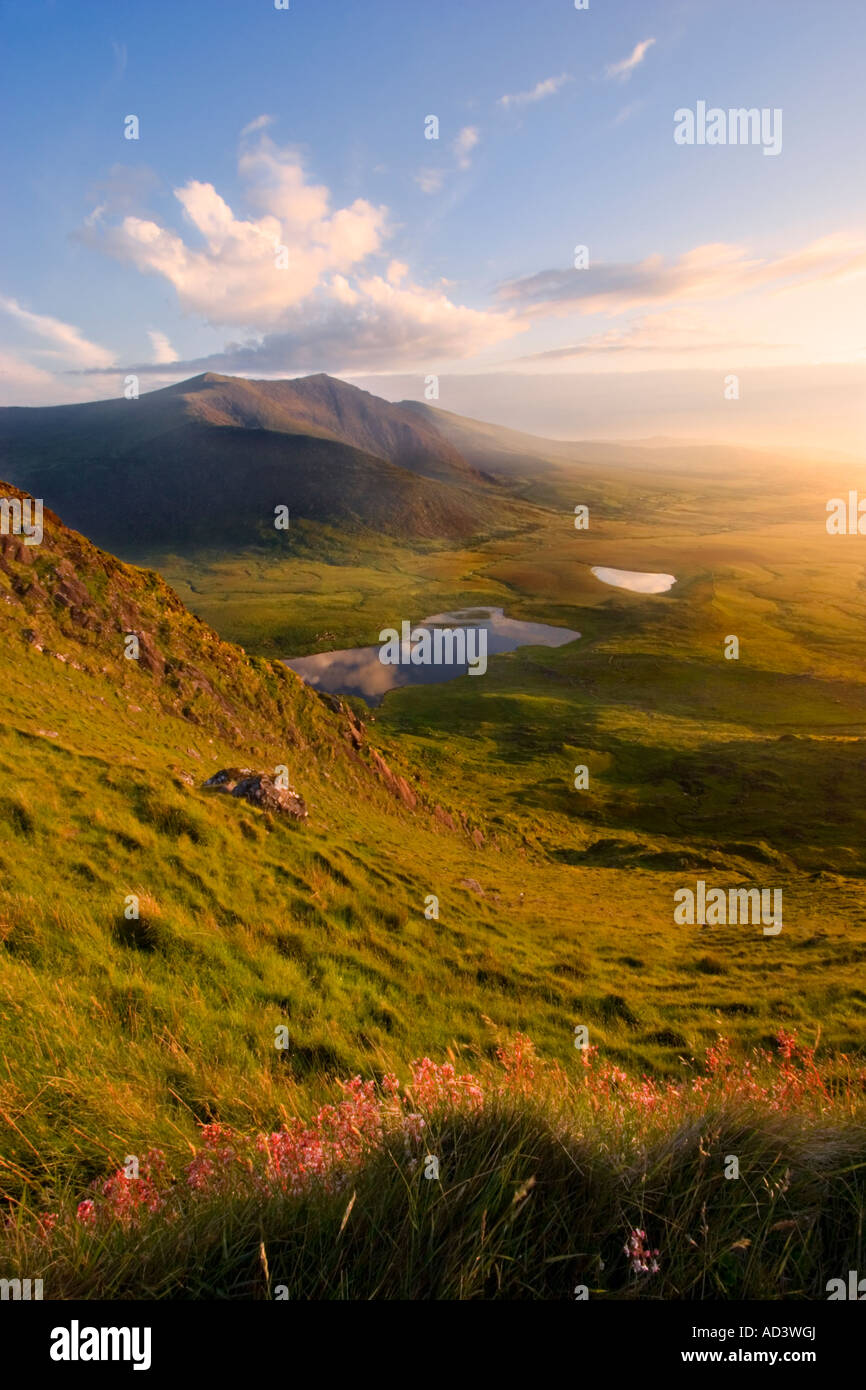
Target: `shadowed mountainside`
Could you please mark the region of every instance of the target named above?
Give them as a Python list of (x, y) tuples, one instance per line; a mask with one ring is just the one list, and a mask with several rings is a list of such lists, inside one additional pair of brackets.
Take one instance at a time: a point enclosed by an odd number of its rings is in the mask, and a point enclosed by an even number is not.
[(46, 408), (8, 407), (0, 410), (0, 474), (44, 501), (100, 544), (126, 556), (150, 547), (250, 546), (274, 536), (274, 508), (287, 505), (292, 520), (409, 539), (459, 538), (525, 522), (529, 510), (492, 479), (483, 478), (427, 418), (327, 376), (315, 376), (292, 382), (249, 381), (208, 374), (139, 397)]

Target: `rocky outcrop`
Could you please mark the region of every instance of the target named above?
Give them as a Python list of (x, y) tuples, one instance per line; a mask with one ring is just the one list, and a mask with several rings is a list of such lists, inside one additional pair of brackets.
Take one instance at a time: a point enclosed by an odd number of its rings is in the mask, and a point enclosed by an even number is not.
[(221, 769), (202, 784), (204, 789), (225, 793), (246, 800), (254, 806), (302, 821), (309, 816), (304, 800), (294, 789), (281, 786), (268, 774), (254, 772), (247, 768)]
[(371, 763), (384, 785), (410, 809), (415, 810), (419, 803), (418, 798), (404, 777), (394, 774), (386, 761), (376, 749), (370, 749)]
[(365, 725), (352, 709), (333, 693), (317, 690), (316, 694), (329, 710), (345, 719), (346, 729), (346, 735), (349, 743), (357, 752), (365, 742)]

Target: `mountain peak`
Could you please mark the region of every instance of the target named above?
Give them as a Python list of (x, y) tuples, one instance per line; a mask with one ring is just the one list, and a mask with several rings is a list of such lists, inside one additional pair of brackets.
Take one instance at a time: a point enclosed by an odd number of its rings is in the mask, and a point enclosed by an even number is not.
[(180, 549), (234, 543), (258, 546), (273, 535), (274, 507), (288, 506), (292, 520), (405, 537), (463, 538), (486, 529), (492, 516), (510, 518), (513, 506), (492, 480), (483, 478), (432, 421), (322, 372), (292, 380), (258, 380), (205, 372), (169, 387), (145, 393), (132, 405), (123, 400), (69, 405), (57, 419), (53, 408), (33, 408), (24, 414), (0, 408), (0, 457), (10, 480), (31, 490), (102, 545), (130, 558), (155, 547)]

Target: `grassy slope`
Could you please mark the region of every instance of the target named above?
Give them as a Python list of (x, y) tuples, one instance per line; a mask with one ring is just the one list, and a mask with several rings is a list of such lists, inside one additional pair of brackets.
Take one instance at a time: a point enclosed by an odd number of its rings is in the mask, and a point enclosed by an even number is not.
[[(862, 1266), (866, 1129), (841, 1106), (832, 1123), (765, 1106), (709, 1099), (662, 1118), (610, 1095), (598, 1115), (560, 1074), (554, 1089), (536, 1074), (527, 1094), (485, 1094), (482, 1108), (428, 1111), (421, 1145), (394, 1129), (369, 1146), (336, 1184), (307, 1183), (296, 1193), (251, 1190), (247, 1166), (215, 1164), (212, 1191), (191, 1191), (183, 1178), (166, 1192), (166, 1204), (131, 1226), (99, 1220), (88, 1228), (69, 1214), (46, 1241), (35, 1226), (22, 1224), (9, 1243), (17, 1272), (39, 1270), (54, 1298), (195, 1299), (633, 1299), (825, 1299), (830, 1279)], [(633, 1272), (624, 1256), (623, 1241), (634, 1228), (644, 1231), (659, 1268)], [(439, 1158), (438, 1179), (424, 1181), (424, 1153)], [(241, 1154), (250, 1153), (242, 1137), (222, 1134), (222, 1141)], [(725, 1179), (732, 1154), (741, 1165), (737, 1182)]]
[[(482, 1016), (531, 1034), (544, 1051), (574, 1062), (570, 1030), (585, 1021), (607, 1058), (671, 1073), (722, 1029), (744, 1043), (765, 1042), (782, 1022), (851, 1052), (862, 1046), (864, 929), (862, 769), (864, 689), (856, 642), (864, 615), (858, 542), (826, 538), (819, 492), (792, 494), (783, 506), (751, 484), (657, 481), (639, 521), (599, 515), (589, 535), (573, 532), (566, 495), (543, 529), (480, 542), (472, 552), (420, 547), (377, 554), (346, 542), (343, 566), (323, 565), (308, 544), (275, 572), (254, 555), (184, 568), (194, 605), (221, 629), (270, 654), (287, 629), (303, 649), (326, 627), (342, 641), (369, 641), (383, 622), (468, 601), (502, 603), (513, 615), (576, 626), (585, 638), (560, 651), (528, 650), (493, 661), (485, 679), (391, 696), (369, 729), (395, 763), (411, 756), (435, 799), (485, 825), (483, 850), (394, 801), (348, 756), (339, 723), (290, 677), (244, 661), (175, 609), (155, 577), (122, 572), (160, 649), (207, 675), (213, 697), (186, 671), (177, 690), (118, 656), (121, 631), (83, 633), (56, 604), (50, 533), (36, 566), (46, 598), (30, 596), (20, 572), (1, 578), (3, 872), (0, 1031), (4, 1189), (82, 1181), (150, 1144), (178, 1145), (202, 1118), (266, 1127), (323, 1093), (326, 1077), (457, 1045), (490, 1048)], [(786, 930), (769, 940), (753, 928), (674, 928), (672, 892), (701, 874), (712, 882), (784, 886)], [(312, 809), (308, 826), (288, 827), (187, 784), (230, 762), (269, 767), (283, 761)], [(644, 598), (603, 588), (588, 572), (589, 563), (668, 569), (680, 578), (672, 595)], [(123, 898), (140, 892), (148, 950), (124, 941)], [(78, 570), (98, 599), (105, 581), (88, 552)], [(744, 646), (739, 664), (721, 660), (721, 639), (734, 630)], [(225, 604), (241, 565), (249, 570), (244, 606)], [(575, 762), (591, 765), (590, 792), (569, 789)], [(33, 650), (24, 630), (89, 670)], [(273, 1050), (273, 1027), (290, 1025), (289, 1055)], [(425, 893), (440, 895), (441, 922), (424, 920)]]
[[(3, 709), (0, 762), (3, 772), (2, 1000), (0, 1034), (4, 1188), (92, 1175), (124, 1152), (194, 1134), (197, 1120), (217, 1117), (245, 1124), (272, 1124), (322, 1086), (322, 1075), (486, 1038), (482, 1016), (531, 1029), (542, 1045), (567, 1056), (575, 1017), (598, 1016), (599, 1033), (616, 1045), (623, 1023), (605, 1000), (615, 981), (603, 964), (589, 983), (590, 957), (575, 941), (566, 867), (548, 869), (504, 840), (477, 852), (467, 837), (397, 803), (347, 751), (341, 725), (288, 671), (248, 661), (185, 614), (156, 576), (124, 568), (50, 520), (44, 544), (35, 551), (6, 542), (0, 608)], [(310, 807), (309, 825), (285, 827), (244, 805), (201, 791), (200, 784), (216, 767), (239, 763), (268, 768), (284, 762)], [(173, 662), (164, 676), (122, 658), (124, 628), (143, 632), (154, 661)], [(133, 934), (123, 918), (126, 896), (140, 896), (143, 926)], [(274, 1027), (287, 1021), (292, 1041), (287, 1058), (273, 1048)], [(424, 898), (431, 891), (441, 898), (440, 922), (424, 919)], [(441, 795), (447, 808), (479, 814), (470, 797)], [(466, 877), (483, 879), (484, 896), (460, 883)], [(76, 610), (57, 603), (60, 592), (75, 597)]]

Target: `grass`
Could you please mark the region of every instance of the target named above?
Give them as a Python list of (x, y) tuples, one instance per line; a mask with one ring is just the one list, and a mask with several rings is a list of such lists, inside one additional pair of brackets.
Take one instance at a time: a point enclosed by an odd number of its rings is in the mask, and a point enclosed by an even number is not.
[(220, 1125), (206, 1131), (195, 1157), (174, 1167), (155, 1154), (134, 1179), (120, 1173), (77, 1210), (61, 1206), (48, 1227), (22, 1212), (6, 1236), (13, 1269), (42, 1279), (53, 1298), (290, 1299), (794, 1299), (826, 1297), (828, 1282), (862, 1266), (866, 1171), (862, 1078), (826, 1081), (807, 1049), (779, 1062), (764, 1056), (752, 1070), (732, 1067), (717, 1049), (707, 1072), (676, 1088), (631, 1087), (624, 1073), (591, 1063), (574, 1069), (545, 1065), (519, 1037), (499, 1077), (487, 1066), (479, 1078), (428, 1062), (416, 1066), (401, 1105), (395, 1081), (344, 1089), (344, 1099), (307, 1126), (273, 1135), (261, 1145)]
[[(257, 655), (248, 658), (183, 611), (154, 573), (110, 563), (52, 522), (36, 561), (0, 546), (0, 1190), (12, 1219), (10, 1260), (20, 1214), (65, 1204), (133, 1153), (188, 1151), (208, 1123), (267, 1133), (324, 1102), (337, 1075), (377, 1075), (424, 1053), (493, 1052), (487, 1023), (532, 1035), (545, 1057), (574, 1066), (573, 1027), (582, 1023), (605, 1058), (631, 1075), (676, 1081), (723, 1031), (743, 1057), (789, 1026), (832, 1059), (862, 1056), (864, 1011), (864, 675), (855, 642), (866, 614), (856, 551), (824, 533), (820, 486), (780, 499), (749, 481), (661, 480), (640, 519), (604, 515), (586, 536), (570, 529), (566, 498), (539, 528), (456, 550), (338, 541), (327, 565), (309, 535), (290, 560), (252, 554), (164, 564), (194, 608)], [(410, 1191), (404, 1170), (381, 1154), (358, 1174), (358, 1198), (341, 1236), (346, 1194), (286, 1205), (233, 1196), (130, 1249), (109, 1232), (99, 1260), (56, 1247), (50, 1276), (66, 1291), (266, 1293), (259, 1250), (264, 1239), (271, 1279), (302, 1296), (566, 1296), (577, 1282), (614, 1297), (637, 1291), (612, 1272), (631, 1221), (668, 1252), (655, 1292), (667, 1297), (817, 1295), (821, 1280), (855, 1267), (862, 1213), (862, 1125), (853, 1113), (824, 1128), (797, 1115), (697, 1114), (624, 1160), (582, 1112), (566, 1119), (521, 1103), (441, 1130), (448, 1179)], [(513, 616), (576, 627), (579, 642), (492, 658), (485, 679), (394, 692), (367, 721), (366, 738), (423, 799), (414, 811), (394, 797), (348, 740), (346, 721), (267, 657), (288, 650), (374, 640), (381, 625), (466, 603), (497, 603)], [(714, 884), (783, 887), (785, 930), (773, 939), (753, 927), (675, 928), (672, 893), (700, 877)], [(311, 810), (308, 823), (290, 826), (201, 785), (218, 767), (282, 765)], [(722, 1148), (737, 1134), (755, 1175), (754, 1192), (699, 1172), (699, 1135), (718, 1125)], [(648, 598), (604, 588), (589, 573), (591, 563), (668, 570), (679, 577), (672, 593)], [(123, 660), (123, 636), (144, 631), (157, 657), (151, 665)], [(788, 1167), (797, 1179), (774, 1207), (764, 1192)], [(727, 632), (741, 635), (741, 661), (725, 662), (721, 647)], [(537, 1180), (510, 1226), (514, 1191)], [(575, 765), (590, 767), (589, 789), (573, 790)], [(461, 814), (485, 836), (477, 849), (462, 828)], [(68, 608), (68, 566), (84, 587)], [(439, 920), (423, 915), (429, 893), (439, 897)], [(288, 1051), (273, 1046), (280, 1025), (289, 1028)], [(454, 832), (432, 813), (438, 803), (454, 818)], [(139, 919), (124, 916), (130, 894), (139, 898)]]

